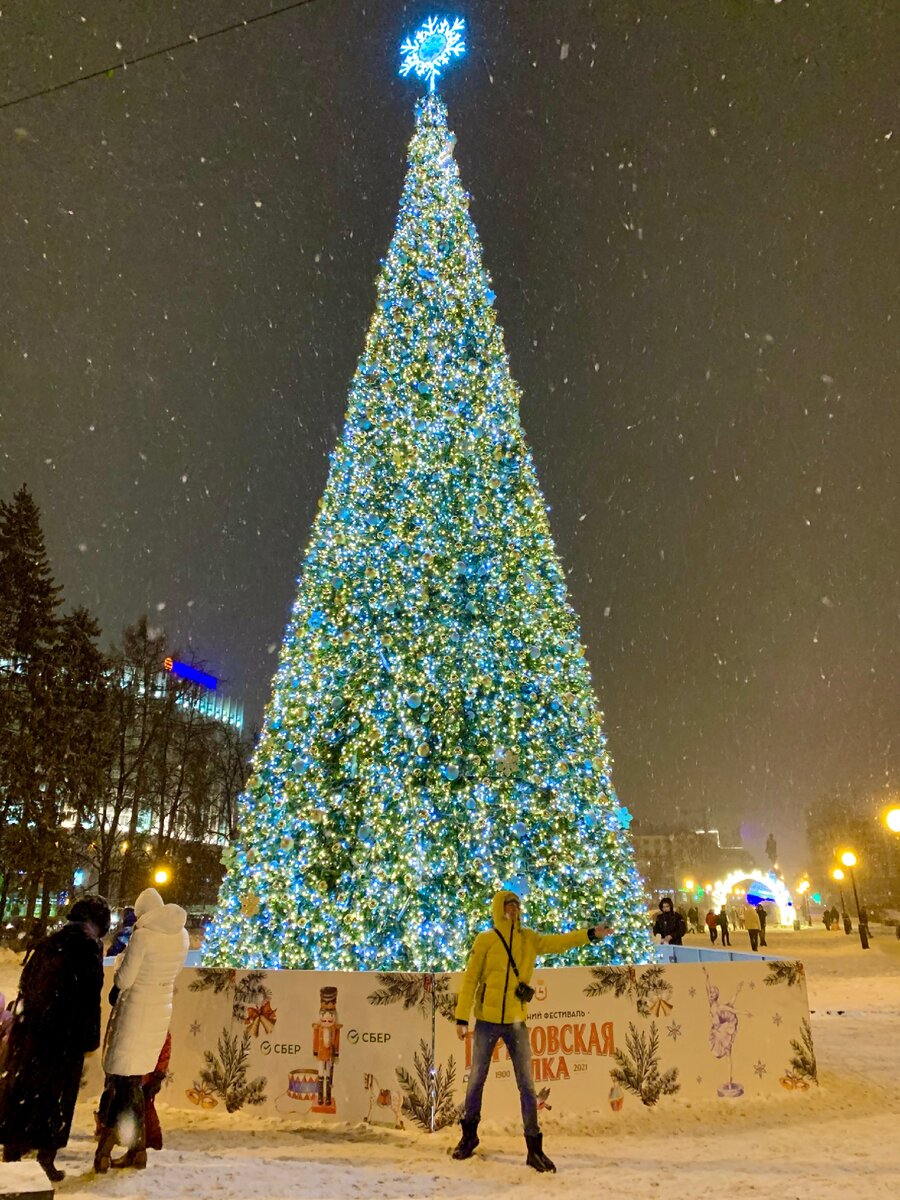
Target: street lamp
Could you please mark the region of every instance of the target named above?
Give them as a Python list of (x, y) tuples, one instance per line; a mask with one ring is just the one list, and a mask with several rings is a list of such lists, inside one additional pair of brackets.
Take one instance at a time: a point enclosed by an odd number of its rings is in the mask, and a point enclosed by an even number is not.
[(798, 886), (798, 890), (803, 898), (808, 926), (812, 928), (812, 923), (809, 905), (809, 895), (810, 883), (807, 879), (803, 879)]
[(154, 883), (158, 885), (165, 885), (170, 881), (171, 875), (171, 871), (166, 867), (161, 866), (154, 871), (153, 878)]
[(900, 808), (894, 807), (887, 812), (884, 818), (887, 828), (894, 833), (900, 833)]
[(852, 928), (850, 920), (846, 910), (842, 886), (842, 882), (845, 878), (845, 874), (843, 870), (839, 868), (835, 868), (831, 875), (838, 884), (839, 894), (841, 906), (841, 914), (843, 926), (845, 934), (849, 935)]
[(862, 914), (855, 878), (854, 868), (858, 861), (854, 852), (848, 850), (841, 854), (841, 862), (849, 871), (857, 911), (859, 936), (862, 949), (869, 949), (867, 923)]

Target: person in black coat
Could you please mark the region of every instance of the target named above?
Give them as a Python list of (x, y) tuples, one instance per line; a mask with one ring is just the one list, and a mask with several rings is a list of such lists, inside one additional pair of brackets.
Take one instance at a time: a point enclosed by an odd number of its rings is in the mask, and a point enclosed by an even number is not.
[(724, 904), (718, 913), (717, 920), (718, 926), (721, 932), (721, 936), (722, 946), (731, 945), (729, 932), (730, 926), (727, 911)]
[(4, 1161), (17, 1161), (34, 1149), (39, 1163), (53, 1183), (64, 1177), (54, 1162), (57, 1150), (67, 1144), (86, 1053), (100, 1045), (100, 1000), (103, 981), (103, 938), (110, 925), (110, 907), (103, 898), (92, 896), (80, 899), (72, 906), (65, 926), (42, 941), (27, 958), (21, 974), (19, 1000), (9, 1041), (5, 1070), (0, 1078), (0, 1136)]
[(664, 943), (675, 945), (682, 945), (682, 939), (687, 930), (686, 922), (683, 915), (675, 911), (672, 900), (668, 897), (664, 897), (660, 900), (659, 913), (654, 923), (653, 934), (660, 937)]

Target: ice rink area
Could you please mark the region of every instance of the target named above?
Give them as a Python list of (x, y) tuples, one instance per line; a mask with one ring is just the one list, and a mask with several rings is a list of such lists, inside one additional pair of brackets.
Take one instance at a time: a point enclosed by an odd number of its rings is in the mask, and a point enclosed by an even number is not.
[[(357, 1126), (301, 1127), (284, 1122), (254, 1120), (252, 1114), (187, 1113), (159, 1105), (166, 1146), (142, 1172), (127, 1171), (97, 1178), (92, 1172), (91, 1104), (80, 1104), (69, 1146), (57, 1157), (68, 1178), (57, 1189), (60, 1196), (219, 1200), (255, 1197), (277, 1200), (342, 1200), (347, 1197), (477, 1200), (514, 1194), (522, 1200), (537, 1200), (557, 1191), (568, 1200), (613, 1195), (721, 1200), (724, 1195), (751, 1196), (760, 1200), (891, 1200), (900, 1195), (900, 944), (893, 931), (876, 927), (870, 951), (863, 952), (856, 937), (827, 933), (820, 927), (799, 932), (770, 931), (769, 951), (805, 961), (820, 1083), (812, 1092), (787, 1094), (778, 1103), (670, 1101), (663, 1110), (628, 1107), (614, 1126), (587, 1111), (552, 1136), (545, 1147), (560, 1169), (556, 1176), (538, 1175), (524, 1168), (524, 1143), (516, 1127), (490, 1121), (490, 1091), (486, 1092), (480, 1147), (474, 1160), (457, 1164), (447, 1154), (458, 1133), (448, 1128), (434, 1135)], [(0, 951), (0, 989), (9, 996), (16, 984), (18, 959)], [(747, 935), (733, 934), (737, 950)]]

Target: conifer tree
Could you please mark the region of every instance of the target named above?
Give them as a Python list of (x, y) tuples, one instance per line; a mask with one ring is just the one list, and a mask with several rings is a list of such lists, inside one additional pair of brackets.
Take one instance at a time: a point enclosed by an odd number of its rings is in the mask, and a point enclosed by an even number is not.
[(489, 921), (489, 895), (511, 881), (527, 891), (526, 916), (534, 927), (561, 928), (590, 925), (602, 910), (616, 931), (604, 946), (581, 952), (585, 961), (642, 961), (649, 952), (625, 811), (613, 792), (607, 748), (587, 663), (519, 416), (519, 391), (511, 377), (489, 279), (455, 160), (445, 105), (433, 94), (419, 101), (396, 231), (378, 279), (375, 311), (350, 391), (347, 417), (311, 536), (227, 870), (204, 962), (223, 966), (415, 970), (460, 967), (474, 934)]
[[(16, 862), (26, 881), (28, 916), (33, 912), (45, 865), (53, 855), (55, 799), (49, 784), (58, 755), (52, 709), (54, 665), (59, 629), (56, 613), (61, 589), (54, 584), (45, 546), (39, 510), (24, 484), (9, 502), (0, 501), (0, 850), (6, 863)], [(4, 902), (12, 880), (5, 872), (2, 887)]]
[(24, 484), (15, 494), (11, 503), (0, 501), (0, 658), (10, 663), (29, 657), (52, 642), (55, 632), (55, 613), (61, 590), (53, 581), (40, 522), (40, 511)]

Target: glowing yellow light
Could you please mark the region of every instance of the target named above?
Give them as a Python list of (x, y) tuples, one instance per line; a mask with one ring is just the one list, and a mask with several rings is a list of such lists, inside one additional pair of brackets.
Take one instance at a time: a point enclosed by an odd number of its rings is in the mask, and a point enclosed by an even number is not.
[(160, 867), (155, 870), (153, 878), (154, 883), (161, 885), (168, 883), (171, 875), (171, 873), (168, 868)]
[(843, 871), (839, 868), (835, 868), (832, 873), (834, 879), (840, 882), (844, 879), (845, 875)]
[(851, 851), (846, 851), (841, 856), (841, 861), (845, 867), (851, 868), (857, 864), (857, 856)]
[(693, 890), (695, 885), (693, 879), (686, 879), (684, 885), (685, 889), (689, 891)]
[(798, 886), (798, 890), (801, 895), (805, 893), (810, 889), (810, 884), (808, 880), (802, 880)]
[(896, 833), (900, 833), (900, 808), (895, 807), (888, 811), (885, 817), (885, 822), (889, 830)]

